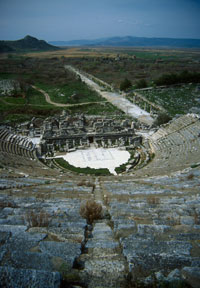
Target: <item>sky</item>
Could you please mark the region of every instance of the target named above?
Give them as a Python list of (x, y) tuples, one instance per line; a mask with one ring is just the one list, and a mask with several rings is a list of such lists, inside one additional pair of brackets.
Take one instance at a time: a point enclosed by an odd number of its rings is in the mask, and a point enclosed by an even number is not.
[(193, 38), (200, 39), (200, 0), (0, 0), (0, 40), (15, 40), (23, 38), (28, 35), (48, 41), (87, 39), (95, 39), (107, 37), (122, 36), (153, 37), (184, 38)]

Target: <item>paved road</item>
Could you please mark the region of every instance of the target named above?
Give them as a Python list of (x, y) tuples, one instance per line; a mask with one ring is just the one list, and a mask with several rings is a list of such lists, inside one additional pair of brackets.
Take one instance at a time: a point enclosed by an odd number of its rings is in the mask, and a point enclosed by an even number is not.
[(65, 65), (65, 69), (67, 69), (73, 72), (79, 76), (83, 82), (87, 84), (90, 88), (94, 90), (98, 93), (108, 101), (117, 107), (128, 115), (139, 120), (141, 122), (150, 125), (152, 125), (153, 121), (154, 121), (152, 117), (151, 117), (149, 113), (139, 107), (139, 106), (135, 105), (125, 98), (120, 94), (116, 92), (109, 92), (101, 90), (104, 89), (88, 77), (73, 67), (68, 65)]

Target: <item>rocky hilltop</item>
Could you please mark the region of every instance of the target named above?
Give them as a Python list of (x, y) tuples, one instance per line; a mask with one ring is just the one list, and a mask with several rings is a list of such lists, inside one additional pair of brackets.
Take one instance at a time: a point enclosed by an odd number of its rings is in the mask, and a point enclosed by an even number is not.
[(29, 35), (28, 35), (22, 39), (14, 41), (0, 41), (0, 53), (12, 52), (29, 51), (46, 51), (50, 50), (50, 51), (59, 49), (58, 47), (48, 44), (47, 42), (43, 40), (39, 40)]

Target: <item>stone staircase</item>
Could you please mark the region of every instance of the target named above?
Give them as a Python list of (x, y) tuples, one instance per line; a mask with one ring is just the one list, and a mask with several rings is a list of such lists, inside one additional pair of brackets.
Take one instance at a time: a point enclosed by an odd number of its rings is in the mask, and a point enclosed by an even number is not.
[[(192, 163), (196, 164), (200, 161), (199, 156), (199, 140), (200, 120), (188, 115), (163, 128), (166, 133), (157, 131), (163, 136), (150, 138), (150, 143), (154, 149), (155, 157), (148, 165), (139, 170), (135, 170), (133, 175), (129, 175), (96, 178), (88, 176), (75, 175), (45, 166), (40, 161), (3, 151), (0, 156), (0, 213), (0, 287), (38, 287), (100, 288), (163, 287), (199, 287), (200, 269), (200, 167), (191, 168)], [(103, 206), (102, 219), (97, 220), (90, 224), (79, 215), (80, 205), (91, 198)]]

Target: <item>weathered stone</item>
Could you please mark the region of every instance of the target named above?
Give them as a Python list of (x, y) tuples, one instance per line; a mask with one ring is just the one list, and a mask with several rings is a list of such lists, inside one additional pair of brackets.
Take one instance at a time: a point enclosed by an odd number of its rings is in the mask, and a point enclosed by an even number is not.
[(85, 248), (89, 249), (90, 248), (95, 248), (116, 249), (119, 245), (119, 243), (115, 241), (107, 240), (108, 241), (104, 240), (106, 241), (100, 240), (88, 240), (88, 241), (85, 246)]
[(5, 207), (2, 211), (2, 214), (7, 215), (12, 215), (14, 211), (14, 208), (9, 207)]
[(59, 257), (63, 259), (72, 267), (74, 263), (75, 259), (79, 257), (81, 253), (81, 244), (77, 243), (67, 242), (62, 242), (46, 241), (42, 241), (39, 246), (42, 252), (47, 254), (51, 256), (54, 256)]
[(193, 288), (197, 288), (199, 287), (200, 279), (200, 268), (198, 267), (185, 267), (181, 270), (181, 274), (183, 278), (186, 282), (187, 283), (193, 287)]
[(53, 266), (51, 262), (51, 258), (49, 254), (45, 253), (35, 252), (23, 252), (20, 250), (18, 251), (16, 251), (12, 252), (11, 250), (10, 262), (13, 267), (23, 269), (33, 269), (40, 270), (51, 271), (53, 270)]
[(169, 273), (166, 279), (168, 282), (172, 282), (181, 280), (181, 273), (179, 269), (175, 269)]
[(135, 233), (137, 228), (135, 223), (133, 220), (132, 223), (129, 224), (125, 223), (124, 224), (122, 223), (115, 226), (114, 231), (116, 233), (116, 237), (120, 238), (122, 237), (126, 237), (133, 233), (134, 231)]
[(159, 271), (155, 273), (155, 278), (156, 278), (158, 282), (164, 282), (166, 280), (165, 277), (161, 271)]
[(1, 245), (7, 242), (11, 235), (11, 233), (9, 232), (4, 232), (0, 231), (0, 245)]
[(148, 240), (139, 237), (135, 237), (131, 235), (126, 239), (120, 239), (123, 247), (123, 253), (126, 258), (130, 264), (129, 265), (132, 272), (132, 268), (139, 265), (144, 271), (149, 271), (160, 269), (170, 270), (188, 265), (186, 264), (191, 265), (190, 251), (192, 247), (191, 243), (180, 241), (154, 241), (150, 239)]
[(164, 225), (152, 225), (142, 224), (138, 224), (138, 233), (143, 235), (148, 233), (153, 234), (151, 233), (159, 234), (163, 233), (169, 230), (170, 228), (170, 226)]
[(23, 288), (31, 287), (32, 288), (59, 288), (61, 284), (61, 277), (59, 273), (57, 272), (49, 272), (41, 270), (40, 271), (36, 270), (24, 269), (16, 269), (12, 267), (8, 266), (4, 266), (6, 267), (0, 267), (0, 279), (1, 287), (18, 288), (18, 287)]
[(194, 225), (195, 224), (194, 217), (188, 216), (184, 216), (180, 217), (180, 223), (183, 225)]
[(13, 236), (14, 235), (18, 235), (23, 232), (27, 230), (27, 226), (19, 225), (1, 225), (0, 227), (0, 231), (5, 232), (11, 232)]
[(32, 248), (36, 247), (39, 243), (41, 241), (46, 238), (47, 234), (41, 233), (25, 233), (27, 232), (16, 235), (16, 237), (12, 237), (7, 244), (8, 250), (13, 253), (13, 252), (17, 250), (18, 253), (22, 252), (27, 252), (31, 251)]
[(103, 223), (96, 223), (92, 232), (92, 235), (94, 239), (112, 239), (113, 235), (112, 230), (107, 224)]
[(125, 269), (125, 266), (123, 262), (122, 261), (114, 260), (111, 261), (106, 259), (101, 260), (97, 259), (96, 260), (92, 260), (86, 261), (84, 270), (91, 275), (99, 277), (107, 275), (111, 275), (109, 276), (115, 278), (119, 277), (120, 273), (123, 273)]

